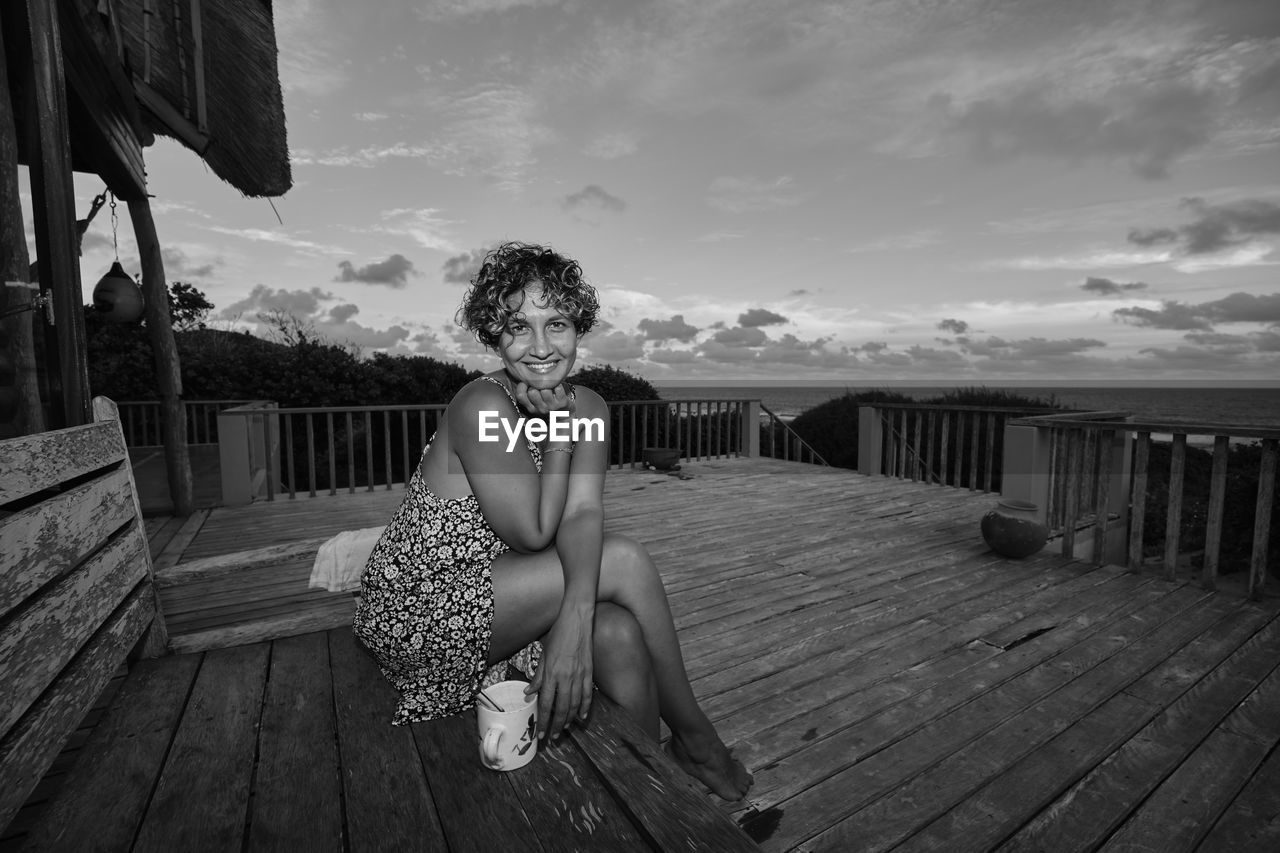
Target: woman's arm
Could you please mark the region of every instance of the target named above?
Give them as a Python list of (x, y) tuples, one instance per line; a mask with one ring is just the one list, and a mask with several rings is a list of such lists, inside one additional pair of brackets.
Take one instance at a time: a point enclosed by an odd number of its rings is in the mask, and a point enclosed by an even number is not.
[[(467, 386), (454, 397), (448, 412), (449, 447), (460, 459), (469, 484), (479, 503), (485, 519), (501, 539), (514, 550), (524, 553), (540, 552), (551, 545), (561, 524), (569, 488), (570, 453), (549, 451), (551, 447), (568, 447), (569, 441), (544, 443), (543, 468), (540, 476), (527, 451), (523, 431), (512, 441), (506, 428), (516, 429), (521, 416), (502, 389), (489, 382), (478, 381)], [(482, 431), (495, 440), (481, 441)]]
[[(603, 492), (608, 448), (607, 433), (598, 440), (579, 440), (574, 452), (565, 509), (554, 541), (564, 575), (564, 594), (558, 616), (545, 638), (542, 663), (530, 687), (539, 691), (539, 736), (549, 732), (557, 737), (570, 718), (585, 719), (591, 706), (593, 678), (592, 639), (603, 543)], [(603, 424), (608, 425), (608, 407), (597, 394), (587, 389), (578, 389), (577, 417), (599, 418)]]

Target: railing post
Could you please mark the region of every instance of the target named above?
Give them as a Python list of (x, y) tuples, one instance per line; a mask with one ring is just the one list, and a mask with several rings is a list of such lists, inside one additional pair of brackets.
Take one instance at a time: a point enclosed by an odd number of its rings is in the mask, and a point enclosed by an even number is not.
[(859, 406), (858, 447), (858, 472), (865, 475), (878, 475), (883, 473), (882, 463), (883, 441), (882, 426), (878, 408), (874, 406)]
[(1134, 436), (1132, 432), (1122, 429), (1113, 434), (1111, 449), (1112, 457), (1110, 467), (1109, 505), (1106, 509), (1108, 516), (1115, 515), (1117, 520), (1114, 525), (1118, 532), (1115, 536), (1108, 536), (1102, 559), (1109, 565), (1125, 566), (1127, 562), (1128, 536), (1130, 517), (1130, 492), (1133, 475), (1132, 465)]
[(760, 457), (760, 428), (761, 404), (759, 400), (748, 400), (741, 408), (742, 413), (740, 449), (741, 456), (754, 457)]
[(250, 504), (252, 500), (250, 418), (237, 413), (241, 410), (237, 408), (219, 412), (218, 417), (219, 451), (222, 497), (222, 503), (229, 506)]
[(1022, 500), (1036, 504), (1038, 520), (1047, 524), (1051, 470), (1051, 445), (1052, 429), (1027, 425), (1006, 423), (1004, 430), (1001, 495), (1007, 498)]

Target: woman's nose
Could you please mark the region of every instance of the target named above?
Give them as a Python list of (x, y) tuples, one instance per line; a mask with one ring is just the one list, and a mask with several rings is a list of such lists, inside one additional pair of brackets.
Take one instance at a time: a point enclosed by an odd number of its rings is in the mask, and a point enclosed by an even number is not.
[(533, 337), (530, 349), (532, 354), (539, 357), (549, 355), (550, 351), (549, 339), (544, 330), (533, 329)]

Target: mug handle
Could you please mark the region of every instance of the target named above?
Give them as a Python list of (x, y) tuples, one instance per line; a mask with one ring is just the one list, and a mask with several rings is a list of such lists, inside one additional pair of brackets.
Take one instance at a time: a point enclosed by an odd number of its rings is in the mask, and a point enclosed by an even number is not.
[(482, 753), (487, 763), (500, 767), (503, 762), (498, 750), (500, 739), (506, 728), (500, 725), (493, 725), (486, 732), (482, 744)]

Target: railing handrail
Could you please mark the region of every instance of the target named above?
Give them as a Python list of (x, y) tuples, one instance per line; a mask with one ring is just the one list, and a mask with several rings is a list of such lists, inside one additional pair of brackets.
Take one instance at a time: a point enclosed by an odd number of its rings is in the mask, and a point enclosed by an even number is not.
[(1012, 413), (1022, 413), (1047, 412), (1046, 416), (1052, 416), (1058, 414), (1069, 414), (1059, 407), (1047, 406), (1001, 406), (967, 405), (940, 403), (912, 403), (868, 401), (859, 403), (859, 405), (885, 409), (894, 409), (975, 412), (1007, 414)]
[(799, 443), (801, 447), (809, 452), (812, 458), (818, 460), (823, 466), (830, 467), (829, 463), (791, 427), (789, 423), (783, 420), (775, 413), (761, 402), (759, 405), (761, 412), (769, 416), (771, 424), (780, 424), (786, 433), (794, 437)]
[[(343, 412), (361, 413), (366, 412), (401, 411), (443, 411), (448, 408), (448, 404), (386, 404), (382, 405), (358, 406), (351, 405), (279, 408), (271, 408), (272, 414), (323, 414)], [(238, 408), (224, 411), (224, 414), (241, 415), (248, 415), (259, 414), (263, 409)], [(258, 404), (263, 401), (250, 401)]]
[[(1084, 412), (1065, 416), (1053, 415), (1021, 418), (1008, 422), (1015, 425), (1040, 426), (1104, 430), (1120, 427), (1129, 432), (1162, 433), (1180, 435), (1223, 435), (1247, 438), (1274, 439), (1280, 438), (1280, 429), (1227, 423), (1208, 423), (1181, 421), (1173, 419), (1149, 420), (1131, 420), (1132, 415), (1124, 412)], [(1105, 421), (1104, 416), (1113, 418)]]

